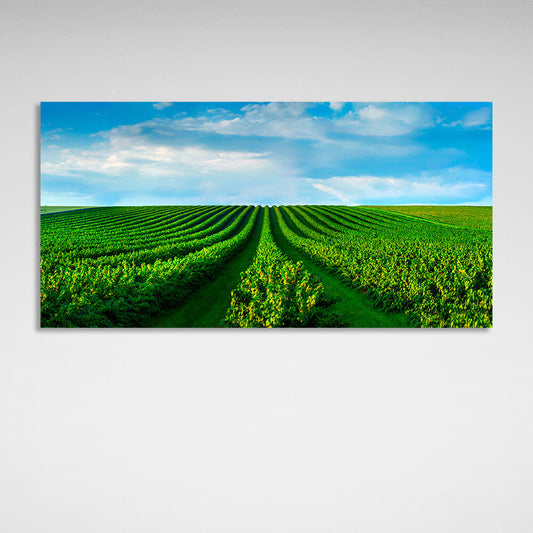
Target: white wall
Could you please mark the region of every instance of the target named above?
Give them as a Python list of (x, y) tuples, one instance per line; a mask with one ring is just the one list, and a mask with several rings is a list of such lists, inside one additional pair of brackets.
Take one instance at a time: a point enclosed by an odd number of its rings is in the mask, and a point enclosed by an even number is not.
[[(533, 401), (531, 249), (532, 4), (527, 2), (404, 1), (252, 2), (28, 1), (4, 0), (0, 5), (1, 128), (0, 132), (2, 192), (1, 231), (0, 506), (0, 530), (7, 533), (286, 532), (526, 533), (533, 530)], [(494, 101), (495, 327), (490, 331), (272, 331), (40, 331), (37, 327), (38, 305), (39, 101), (46, 100), (331, 100), (463, 100)]]

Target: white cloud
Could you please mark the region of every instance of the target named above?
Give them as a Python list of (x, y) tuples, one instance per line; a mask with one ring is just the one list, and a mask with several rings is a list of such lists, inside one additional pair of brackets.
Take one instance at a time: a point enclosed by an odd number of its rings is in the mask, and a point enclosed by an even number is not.
[[(243, 114), (227, 118), (189, 117), (172, 122), (175, 129), (202, 131), (233, 135), (276, 137), (314, 140), (331, 142), (330, 133), (339, 133), (372, 136), (390, 136), (403, 135), (418, 129), (435, 125), (433, 109), (427, 104), (371, 104), (349, 112), (340, 117), (329, 119), (310, 116), (307, 112), (309, 104), (300, 102), (290, 103), (274, 103), (265, 104), (249, 104), (242, 108)], [(345, 103), (331, 102), (330, 107), (336, 111), (341, 110)]]
[(173, 103), (169, 102), (157, 102), (159, 103), (154, 103), (153, 105), (157, 110), (161, 110), (165, 108), (169, 107), (173, 105)]
[(186, 172), (198, 172), (202, 173), (231, 171), (238, 172), (255, 171), (269, 167), (272, 163), (266, 157), (269, 153), (263, 153), (232, 151), (219, 151), (196, 146), (192, 146), (177, 148), (161, 145), (138, 144), (133, 147), (119, 149), (111, 143), (111, 146), (89, 150), (67, 149), (61, 150), (61, 160), (56, 162), (43, 162), (41, 168), (42, 174), (69, 176), (74, 176), (80, 173), (87, 172), (110, 175), (117, 175), (134, 172), (139, 175), (154, 176), (178, 176)]
[(485, 198), (491, 195), (491, 177), (490, 173), (478, 171), (473, 172), (465, 169), (451, 169), (440, 175), (432, 176), (423, 173), (417, 176), (410, 176), (403, 178), (362, 175), (363, 176), (338, 176), (327, 179), (314, 179), (308, 178), (307, 182), (314, 188), (330, 194), (347, 203), (356, 203), (380, 201), (395, 201), (404, 198), (412, 198), (414, 203), (422, 203), (429, 200), (434, 201), (454, 203), (455, 198), (458, 202), (465, 197)]
[(377, 120), (381, 119), (386, 115), (386, 111), (372, 105), (368, 105), (360, 110), (358, 114), (360, 119), (365, 120)]
[(448, 124), (444, 123), (443, 126), (448, 127), (454, 127), (461, 126), (469, 128), (476, 127), (484, 126), (488, 126), (491, 119), (492, 112), (490, 107), (485, 107), (474, 111), (469, 112), (464, 116), (463, 120), (457, 120), (452, 122)]
[(178, 176), (188, 173), (212, 173), (274, 171), (279, 170), (275, 161), (270, 158), (271, 153), (248, 150), (208, 148), (200, 144), (191, 144), (184, 146), (176, 146), (174, 126), (175, 121), (167, 120), (154, 120), (137, 124), (120, 126), (98, 134), (103, 141), (94, 143), (89, 149), (66, 148), (56, 151), (41, 164), (42, 174), (65, 176), (78, 176), (86, 172), (115, 176), (127, 174), (145, 176)]
[(464, 123), (460, 120), (456, 120), (448, 124), (445, 123), (441, 124), (445, 127), (454, 127), (462, 125)]
[(334, 196), (335, 197), (342, 201), (345, 201), (345, 197), (339, 192), (332, 187), (330, 186), (325, 185), (322, 183), (312, 183), (312, 186), (316, 189)]
[(330, 102), (330, 108), (335, 112), (340, 112), (343, 108), (345, 106), (345, 102)]
[(212, 108), (208, 110), (207, 109), (207, 113), (213, 115), (226, 115), (230, 113), (229, 111), (223, 108)]
[(45, 140), (52, 141), (56, 140), (60, 140), (63, 136), (59, 135), (63, 130), (60, 128), (56, 128), (42, 133), (42, 139)]
[[(222, 109), (212, 109), (207, 111), (206, 116), (193, 117), (188, 116), (171, 119), (159, 118), (134, 125), (120, 126), (107, 132), (99, 132), (102, 136), (110, 138), (110, 142), (116, 142), (117, 138), (124, 140), (139, 136), (148, 131), (171, 137), (189, 131), (228, 135), (312, 140), (330, 144), (339, 144), (346, 143), (346, 138), (342, 139), (338, 135), (381, 136), (387, 137), (407, 134), (415, 130), (433, 125), (433, 110), (427, 104), (371, 104), (349, 112), (340, 117), (326, 118), (311, 116), (307, 111), (310, 104), (302, 102), (275, 102), (266, 104), (248, 104), (243, 107), (240, 114), (234, 114)], [(333, 102), (329, 105), (334, 109), (340, 109), (346, 104)]]
[(196, 147), (188, 147), (184, 149), (177, 151), (177, 162), (181, 162), (193, 167), (197, 168), (204, 173), (210, 170), (221, 171), (240, 171), (257, 170), (265, 167), (269, 165), (269, 160), (265, 158), (269, 154), (268, 152), (262, 153), (231, 151), (220, 151)]
[(371, 104), (361, 107), (356, 105), (355, 109), (332, 123), (334, 128), (345, 133), (367, 136), (389, 136), (406, 135), (416, 130), (434, 126), (436, 120), (433, 109), (428, 104)]
[(326, 120), (320, 120), (310, 116), (305, 112), (310, 104), (297, 102), (282, 103), (275, 102), (267, 104), (247, 104), (241, 110), (243, 114), (235, 115), (228, 113), (207, 113), (213, 116), (188, 117), (167, 122), (165, 126), (175, 131), (192, 131), (209, 132), (226, 135), (274, 137), (319, 140), (325, 140), (328, 127)]
[(466, 127), (474, 127), (487, 125), (491, 118), (491, 107), (485, 107), (474, 111), (467, 113), (463, 121), (463, 125)]
[[(248, 104), (242, 108), (242, 114), (225, 117), (221, 115), (215, 116), (188, 117), (168, 122), (166, 126), (175, 130), (184, 130), (210, 132), (227, 135), (275, 137), (313, 140), (325, 142), (333, 142), (331, 134), (356, 134), (362, 136), (394, 136), (408, 134), (415, 130), (435, 125), (437, 119), (434, 115), (433, 109), (428, 104), (372, 104), (357, 108), (342, 116), (329, 119), (311, 116), (306, 112), (310, 104), (301, 102), (285, 103), (274, 102), (267, 104)], [(334, 110), (340, 110), (346, 104), (333, 102), (329, 106)]]

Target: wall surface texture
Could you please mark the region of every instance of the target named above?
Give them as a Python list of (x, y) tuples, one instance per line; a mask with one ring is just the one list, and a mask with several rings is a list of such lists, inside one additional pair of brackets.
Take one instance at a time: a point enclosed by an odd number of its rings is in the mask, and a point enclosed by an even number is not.
[[(49, 1), (5, 0), (0, 4), (1, 208), (0, 529), (7, 533), (283, 532), (388, 533), (526, 533), (533, 530), (533, 367), (530, 334), (533, 317), (531, 278), (532, 176), (531, 172), (533, 4), (525, 1), (270, 1)], [(121, 100), (490, 101), (494, 102), (494, 171), (495, 327), (489, 331), (39, 331), (38, 326), (39, 101)]]

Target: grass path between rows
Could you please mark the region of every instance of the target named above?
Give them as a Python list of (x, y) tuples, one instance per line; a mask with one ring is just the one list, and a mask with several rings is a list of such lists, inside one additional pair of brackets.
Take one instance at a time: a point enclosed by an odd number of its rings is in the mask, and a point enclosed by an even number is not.
[(158, 328), (203, 328), (220, 327), (220, 322), (224, 317), (231, 301), (231, 292), (238, 284), (240, 280), (240, 273), (246, 270), (255, 255), (260, 236), (264, 215), (264, 207), (258, 215), (251, 235), (245, 247), (230, 260), (223, 265), (214, 279), (206, 281), (204, 285), (191, 294), (180, 307), (150, 321), (145, 327)]
[(347, 327), (362, 328), (400, 328), (411, 327), (407, 318), (404, 314), (385, 312), (377, 309), (371, 299), (360, 291), (349, 287), (338, 278), (313, 262), (303, 254), (294, 248), (285, 238), (280, 231), (277, 215), (273, 211), (271, 219), (273, 235), (282, 252), (292, 261), (301, 261), (309, 272), (315, 275), (323, 285), (327, 295), (335, 298), (335, 303), (331, 306), (331, 310), (339, 314), (347, 323)]

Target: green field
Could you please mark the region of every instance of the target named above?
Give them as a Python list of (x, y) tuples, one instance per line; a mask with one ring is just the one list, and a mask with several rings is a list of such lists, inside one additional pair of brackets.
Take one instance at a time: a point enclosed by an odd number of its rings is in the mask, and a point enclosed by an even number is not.
[(43, 214), (41, 218), (41, 327), (345, 327), (435, 327), (476, 328), (492, 327), (492, 207), (379, 206), (375, 207), (313, 206), (147, 206), (143, 207), (104, 207)]
[(492, 230), (492, 207), (486, 206), (481, 207), (467, 206), (456, 206), (452, 207), (442, 206), (385, 206), (381, 207), (373, 207), (373, 209), (382, 209), (432, 221), (471, 228)]

